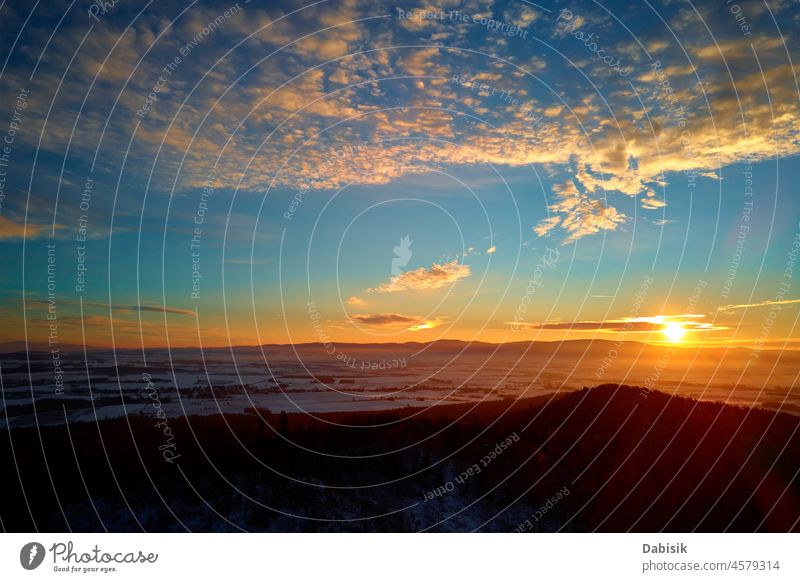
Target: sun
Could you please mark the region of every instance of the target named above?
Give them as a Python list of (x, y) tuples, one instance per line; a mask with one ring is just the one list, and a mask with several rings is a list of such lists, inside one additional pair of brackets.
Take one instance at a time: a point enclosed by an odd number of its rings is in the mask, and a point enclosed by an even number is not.
[(667, 322), (661, 331), (668, 340), (673, 343), (678, 343), (682, 340), (688, 330), (679, 322)]

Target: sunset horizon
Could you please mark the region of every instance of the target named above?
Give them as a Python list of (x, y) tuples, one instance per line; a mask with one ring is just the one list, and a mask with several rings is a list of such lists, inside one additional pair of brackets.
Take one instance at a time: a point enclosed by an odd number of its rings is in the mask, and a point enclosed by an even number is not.
[[(425, 556), (389, 570), (390, 577), (451, 576), (482, 580), (519, 575), (532, 547), (548, 565), (534, 575), (577, 579), (751, 571), (796, 580), (787, 538), (750, 535), (800, 532), (800, 6), (795, 0), (134, 0), (0, 1), (0, 319), (0, 455), (7, 477), (0, 499), (0, 530), (27, 537), (8, 539), (15, 572), (124, 573), (119, 579), (222, 575), (237, 579), (277, 562), (273, 576), (311, 578), (359, 570), (348, 582), (383, 575), (393, 537), (373, 548), (375, 533), (530, 533), (531, 546), (484, 540), (487, 559), (472, 564), (471, 536), (440, 552), (438, 540), (392, 553)], [(228, 532), (323, 534), (295, 565), (280, 536), (235, 548)], [(189, 555), (172, 552), (172, 533), (208, 532)], [(337, 547), (340, 532), (365, 534), (364, 558)], [(609, 551), (602, 536), (550, 537), (554, 534), (626, 533)], [(138, 531), (165, 535), (135, 537), (140, 548), (110, 549)], [(728, 544), (716, 536), (745, 533)]]

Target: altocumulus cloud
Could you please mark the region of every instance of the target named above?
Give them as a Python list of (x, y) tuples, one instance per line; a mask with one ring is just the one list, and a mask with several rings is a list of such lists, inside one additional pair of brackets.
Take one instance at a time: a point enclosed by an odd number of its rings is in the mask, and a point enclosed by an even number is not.
[[(142, 18), (132, 20), (122, 4), (86, 37), (85, 19), (64, 19), (56, 35), (28, 34), (19, 37), (18, 53), (43, 56), (33, 80), (27, 59), (11, 60), (3, 78), (12, 87), (30, 86), (32, 95), (51, 95), (53, 78), (65, 77), (48, 119), (31, 109), (24, 123), (35, 130), (19, 133), (18, 144), (36, 147), (41, 133), (41, 149), (60, 154), (66, 150), (93, 162), (97, 143), (104, 144), (99, 165), (118, 167), (134, 129), (138, 127), (125, 164), (132, 168), (150, 168), (154, 151), (160, 152), (154, 185), (171, 185), (179, 168), (178, 189), (201, 187), (211, 166), (219, 183), (257, 192), (271, 186), (295, 187), (312, 175), (311, 189), (333, 189), (348, 184), (383, 184), (407, 174), (452, 165), (487, 164), (519, 168), (533, 163), (570, 174), (575, 191), (563, 182), (550, 209), (552, 216), (535, 229), (542, 236), (562, 230), (568, 241), (619, 227), (627, 217), (604, 201), (607, 191), (638, 198), (649, 213), (666, 205), (653, 191), (686, 170), (705, 176), (731, 164), (800, 154), (800, 104), (797, 99), (798, 44), (793, 2), (771, 2), (769, 10), (754, 10), (747, 16), (757, 34), (745, 39), (733, 26), (712, 38), (698, 14), (673, 2), (659, 8), (686, 40), (685, 46), (663, 41), (670, 36), (646, 7), (637, 6), (643, 16), (624, 20), (634, 31), (604, 28), (602, 37), (634, 71), (626, 79), (607, 77), (600, 91), (587, 91), (587, 77), (570, 73), (563, 56), (588, 63), (587, 74), (604, 73), (603, 63), (591, 62), (585, 47), (554, 25), (553, 18), (519, 2), (507, 17), (563, 51), (560, 56), (535, 56), (537, 44), (519, 39), (505, 40), (469, 24), (450, 21), (397, 21), (393, 2), (356, 0), (299, 8), (276, 1), (260, 7), (250, 3), (222, 25), (170, 75), (151, 112), (143, 119), (135, 114), (161, 72), (199, 28), (218, 17), (231, 3), (193, 9), (170, 25), (170, 3), (153, 3)], [(450, 79), (467, 71), (529, 100), (544, 119), (533, 131), (523, 107), (509, 108)], [(601, 8), (587, 1), (574, 9), (587, 33), (608, 19)], [(20, 28), (29, 9), (26, 2), (7, 2), (3, 17), (12, 31)], [(333, 161), (331, 154), (355, 135), (374, 146)], [(730, 19), (729, 6), (717, 1), (698, 0), (698, 11)], [(651, 52), (624, 48), (628, 33), (632, 31)], [(464, 12), (502, 12), (506, 3), (489, 3)], [(559, 97), (541, 88), (557, 79)], [(3, 223), (1, 233), (16, 231)], [(71, 141), (76, 130), (84, 139)]]

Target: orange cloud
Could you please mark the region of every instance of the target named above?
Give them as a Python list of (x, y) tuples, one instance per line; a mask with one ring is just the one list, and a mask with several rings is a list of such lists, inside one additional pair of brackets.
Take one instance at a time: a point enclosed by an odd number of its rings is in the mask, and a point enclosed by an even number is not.
[(400, 275), (392, 277), (389, 282), (368, 291), (372, 292), (387, 293), (400, 291), (437, 289), (470, 276), (471, 270), (468, 265), (460, 264), (455, 260), (444, 264), (435, 264), (428, 268), (421, 267), (415, 270), (405, 272)]
[(720, 306), (718, 310), (725, 313), (729, 313), (736, 310), (750, 308), (778, 305), (787, 305), (800, 303), (800, 299), (789, 299), (787, 300), (781, 300), (765, 301), (748, 304), (741, 304)]
[(559, 200), (548, 208), (555, 214), (542, 221), (533, 230), (539, 236), (549, 235), (550, 230), (558, 226), (568, 232), (569, 236), (565, 239), (564, 244), (574, 241), (584, 236), (595, 233), (601, 230), (614, 230), (627, 219), (626, 215), (618, 211), (613, 207), (605, 205), (602, 200), (590, 198), (587, 194), (580, 193), (572, 180), (556, 188)]
[(355, 315), (350, 316), (351, 320), (357, 323), (372, 327), (387, 328), (400, 328), (406, 331), (419, 331), (438, 327), (442, 322), (442, 318), (426, 319), (419, 316), (394, 313), (387, 313), (383, 314)]
[(31, 238), (40, 235), (43, 229), (38, 226), (30, 224), (24, 225), (20, 225), (13, 222), (4, 217), (0, 216), (0, 239), (25, 238)]
[[(551, 322), (515, 323), (519, 327), (532, 330), (592, 331), (631, 332), (648, 332), (661, 331), (669, 324), (678, 324), (688, 331), (706, 331), (728, 329), (722, 326), (717, 326), (711, 323), (696, 321), (706, 316), (702, 315), (685, 314), (687, 315), (663, 315), (644, 317), (613, 319), (597, 321)], [(695, 319), (685, 319), (691, 316)]]
[(358, 308), (366, 306), (366, 302), (357, 296), (352, 296), (347, 299), (347, 304), (353, 307), (358, 307)]

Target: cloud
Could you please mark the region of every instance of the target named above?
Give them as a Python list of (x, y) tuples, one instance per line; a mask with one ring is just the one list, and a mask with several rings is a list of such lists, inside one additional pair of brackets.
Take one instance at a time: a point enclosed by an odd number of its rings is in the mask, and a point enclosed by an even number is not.
[(194, 310), (171, 307), (167, 306), (149, 305), (113, 305), (112, 310), (125, 311), (152, 312), (194, 316), (197, 314)]
[(419, 322), (421, 318), (417, 316), (402, 315), (397, 313), (388, 313), (384, 314), (372, 314), (366, 315), (356, 314), (349, 317), (359, 323), (366, 325), (379, 327), (386, 326), (393, 326), (399, 324), (406, 325)]
[(347, 304), (353, 307), (361, 308), (366, 306), (366, 302), (362, 299), (357, 296), (352, 296), (347, 299)]
[(351, 315), (350, 319), (356, 323), (372, 327), (385, 328), (402, 328), (408, 331), (419, 331), (428, 329), (432, 329), (441, 325), (443, 320), (439, 318), (428, 319), (418, 316), (395, 313), (385, 313), (386, 314)]
[(40, 235), (44, 230), (40, 227), (29, 223), (26, 225), (20, 225), (4, 217), (0, 216), (0, 239), (28, 238), (32, 238)]
[(372, 292), (387, 293), (410, 290), (430, 290), (439, 288), (470, 276), (471, 272), (470, 266), (453, 261), (442, 264), (434, 264), (429, 268), (421, 267), (411, 271), (407, 271), (397, 276), (392, 277), (389, 282), (367, 291)]
[[(197, 315), (194, 310), (165, 306), (154, 304), (110, 304), (101, 302), (85, 301), (82, 304), (84, 308), (98, 308), (106, 310), (110, 309), (114, 311), (129, 312), (149, 312), (174, 314), (192, 316)], [(58, 305), (80, 306), (81, 302), (73, 300), (59, 300)], [(48, 305), (48, 301), (36, 299), (30, 299), (26, 302), (30, 304)]]
[(533, 228), (534, 233), (541, 237), (549, 235), (552, 229), (558, 225), (561, 221), (561, 217), (557, 216), (551, 216), (541, 221), (541, 222)]
[[(724, 327), (695, 320), (706, 317), (700, 314), (683, 314), (681, 315), (663, 315), (646, 317), (614, 319), (595, 321), (519, 323), (515, 324), (521, 328), (535, 330), (590, 331), (631, 332), (653, 332), (663, 330), (666, 325), (672, 323), (678, 323), (688, 331), (705, 331), (727, 329)], [(690, 317), (695, 319), (686, 319)]]
[(641, 203), (642, 208), (652, 210), (662, 208), (666, 206), (666, 203), (663, 201), (654, 197), (644, 197)]
[(601, 200), (592, 198), (588, 195), (579, 191), (574, 182), (571, 180), (553, 188), (555, 189), (559, 200), (548, 208), (554, 214), (542, 221), (533, 230), (539, 236), (546, 236), (554, 227), (559, 227), (569, 233), (563, 244), (576, 241), (584, 236), (596, 233), (602, 230), (616, 230), (617, 226), (627, 219), (626, 215), (607, 205)]
[(493, 245), (494, 246), (489, 247), (485, 252), (487, 254), (493, 254), (496, 252), (497, 248), (497, 247)]
[(656, 331), (662, 328), (663, 324), (641, 321), (607, 320), (609, 321), (593, 321), (559, 322), (523, 323), (516, 324), (520, 327), (528, 329), (543, 330), (588, 331), (598, 331), (602, 330), (613, 331), (648, 332)]
[(796, 304), (800, 303), (800, 299), (790, 299), (788, 300), (777, 300), (757, 302), (758, 303), (730, 305), (720, 306), (717, 310), (727, 313), (729, 313), (736, 310), (750, 308), (767, 306)]
[(407, 331), (421, 331), (435, 328), (441, 325), (444, 321), (440, 318), (431, 319), (425, 320), (408, 328)]
[(105, 309), (110, 309), (114, 311), (131, 312), (146, 312), (163, 313), (193, 316), (197, 315), (194, 310), (151, 304), (122, 304), (110, 305), (106, 303), (98, 302), (83, 302), (84, 307), (93, 307)]
[[(156, 190), (179, 174), (179, 191), (202, 185), (211, 167), (221, 188), (240, 183), (243, 190), (262, 191), (269, 186), (293, 188), (313, 175), (311, 190), (334, 189), (347, 184), (385, 184), (410, 173), (435, 171), (446, 165), (490, 164), (507, 167), (573, 167), (580, 194), (558, 201), (559, 209), (534, 229), (541, 237), (563, 229), (570, 242), (594, 233), (616, 229), (626, 217), (604, 201), (607, 191), (642, 197), (645, 208), (663, 208), (663, 197), (654, 198), (653, 184), (664, 184), (672, 174), (693, 170), (702, 176), (748, 158), (753, 162), (800, 153), (797, 129), (800, 115), (795, 82), (800, 69), (797, 43), (784, 43), (779, 34), (749, 39), (736, 35), (710, 41), (700, 28), (688, 48), (693, 63), (688, 63), (682, 47), (659, 36), (641, 40), (664, 63), (663, 76), (652, 70), (653, 61), (641, 52), (631, 56), (637, 91), (624, 78), (606, 78), (597, 95), (587, 94), (583, 77), (569, 75), (560, 57), (538, 58), (536, 67), (520, 42), (497, 45), (490, 51), (506, 61), (479, 58), (461, 48), (485, 50), (475, 24), (389, 18), (347, 23), (355, 19), (396, 12), (390, 3), (350, 1), (302, 10), (288, 18), (285, 6), (248, 6), (220, 27), (170, 77), (147, 116), (136, 116), (165, 63), (171, 62), (192, 32), (215, 17), (214, 8), (191, 9), (184, 24), (152, 41), (164, 29), (165, 9), (154, 4), (125, 35), (126, 21), (109, 13), (85, 40), (71, 67), (47, 123), (29, 108), (25, 123), (32, 128), (18, 137), (34, 146), (41, 132), (41, 149), (60, 154), (68, 147), (75, 156), (94, 161), (94, 143), (104, 142), (102, 163), (116, 168), (136, 125), (138, 129), (125, 167), (150, 168), (152, 152), (158, 147), (159, 163), (152, 180)], [(86, 31), (66, 20), (44, 54), (32, 81), (24, 59), (11, 59), (5, 74), (9, 86), (30, 86), (32, 95), (49, 95), (53, 78), (65, 69)], [(522, 100), (518, 108), (450, 81), (453, 74), (467, 71)], [(541, 18), (528, 6), (508, 6), (502, 16), (525, 27), (552, 29), (552, 18)], [(327, 165), (332, 146), (405, 137)], [(602, 30), (609, 47), (617, 45), (610, 29), (587, 4), (575, 18), (576, 27)], [(694, 11), (681, 12), (673, 2), (664, 16), (671, 22), (700, 25)], [(296, 41), (237, 81), (236, 75), (253, 65), (253, 56)], [(39, 54), (46, 40), (33, 35), (19, 39), (20, 54)], [(431, 32), (445, 29), (457, 37), (442, 47), (421, 46)], [(578, 65), (591, 54), (572, 38), (567, 38), (567, 55)], [(768, 30), (772, 15), (748, 13), (754, 30)], [(215, 64), (234, 43), (259, 30), (251, 40)], [(550, 97), (539, 90), (539, 83), (555, 84), (559, 90)], [(70, 142), (77, 110), (81, 112), (76, 130), (84, 138)], [(797, 21), (786, 18), (790, 38), (796, 36)], [(533, 127), (525, 106), (543, 120)], [(2, 223), (0, 238), (14, 231)], [(722, 56), (736, 67), (720, 67)], [(333, 57), (338, 59), (318, 68), (320, 61)], [(475, 4), (468, 13), (486, 9)], [(750, 40), (758, 50), (757, 61)]]

